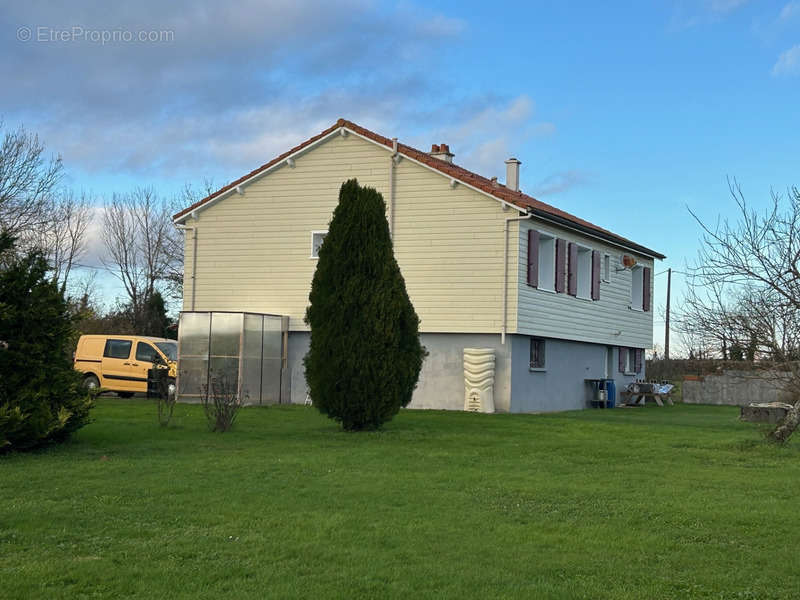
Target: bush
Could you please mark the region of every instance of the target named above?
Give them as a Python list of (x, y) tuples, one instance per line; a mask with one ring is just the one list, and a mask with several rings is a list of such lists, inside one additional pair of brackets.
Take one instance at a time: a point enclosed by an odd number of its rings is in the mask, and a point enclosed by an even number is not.
[(223, 372), (219, 374), (211, 374), (209, 385), (201, 385), (201, 400), (210, 431), (225, 432), (231, 429), (239, 410), (247, 400), (248, 396), (245, 392), (240, 396), (238, 388), (238, 377), (228, 373)]
[(67, 303), (57, 285), (46, 278), (47, 264), (43, 257), (35, 252), (22, 256), (15, 256), (12, 239), (0, 235), (0, 339), (3, 343), (0, 347), (0, 449), (19, 450), (33, 447), (49, 441), (63, 440), (88, 422), (91, 400), (81, 385), (80, 375), (73, 369), (71, 354), (72, 325)]
[(320, 412), (339, 422), (345, 430), (377, 429), (410, 402), (426, 352), (419, 342), (419, 321), (407, 293), (404, 280), (395, 259), (382, 196), (373, 188), (362, 188), (354, 178), (344, 183), (319, 258), (311, 289), (306, 321), (311, 330), (310, 349), (304, 360), (306, 377), (312, 401)]

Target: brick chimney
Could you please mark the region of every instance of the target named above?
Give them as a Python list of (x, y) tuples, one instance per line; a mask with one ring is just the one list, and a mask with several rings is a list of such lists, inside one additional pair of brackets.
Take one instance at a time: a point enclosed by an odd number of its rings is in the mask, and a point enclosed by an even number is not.
[(519, 173), (521, 162), (517, 159), (512, 157), (505, 161), (506, 167), (506, 187), (513, 191), (519, 191)]
[(448, 144), (441, 143), (443, 144), (433, 144), (431, 148), (430, 155), (434, 157), (445, 161), (452, 164), (453, 160), (454, 154), (450, 152)]

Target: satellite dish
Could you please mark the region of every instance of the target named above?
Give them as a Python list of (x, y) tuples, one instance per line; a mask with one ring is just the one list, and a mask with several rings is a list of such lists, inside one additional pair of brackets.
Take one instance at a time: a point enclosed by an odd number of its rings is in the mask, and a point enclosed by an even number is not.
[(622, 256), (621, 261), (624, 268), (629, 269), (636, 265), (637, 261), (633, 256), (626, 254)]

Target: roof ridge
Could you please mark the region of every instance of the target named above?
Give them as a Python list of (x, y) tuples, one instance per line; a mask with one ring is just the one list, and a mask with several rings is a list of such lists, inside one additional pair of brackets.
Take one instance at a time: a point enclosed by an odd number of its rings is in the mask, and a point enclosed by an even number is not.
[[(497, 185), (490, 179), (456, 164), (446, 161), (406, 144), (398, 142), (398, 152), (454, 178), (462, 181), (489, 195), (523, 209), (537, 211), (596, 233), (613, 243), (627, 246), (662, 260), (665, 256), (630, 240), (517, 190), (512, 190), (502, 184)], [(340, 128), (347, 128), (360, 135), (391, 149), (394, 141), (344, 118), (339, 118), (333, 125), (261, 166), (225, 186), (174, 215), (173, 220), (178, 219), (262, 172)]]

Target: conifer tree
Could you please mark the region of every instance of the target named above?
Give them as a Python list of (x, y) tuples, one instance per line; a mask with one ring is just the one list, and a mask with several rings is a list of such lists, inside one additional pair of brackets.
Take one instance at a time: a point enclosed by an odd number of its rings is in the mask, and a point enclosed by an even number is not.
[(64, 439), (89, 421), (90, 399), (81, 385), (81, 378), (72, 366), (73, 328), (68, 305), (59, 286), (49, 278), (47, 264), (42, 254), (34, 251), (17, 257), (12, 238), (0, 232), (0, 451), (20, 450)]
[(345, 430), (377, 429), (410, 403), (426, 352), (419, 340), (419, 320), (407, 293), (404, 280), (394, 256), (383, 197), (374, 189), (360, 186), (353, 178), (342, 185), (338, 205), (333, 214), (327, 235), (320, 249), (305, 319), (311, 330), (310, 349), (304, 360), (306, 377), (312, 401), (320, 412), (339, 422)]

